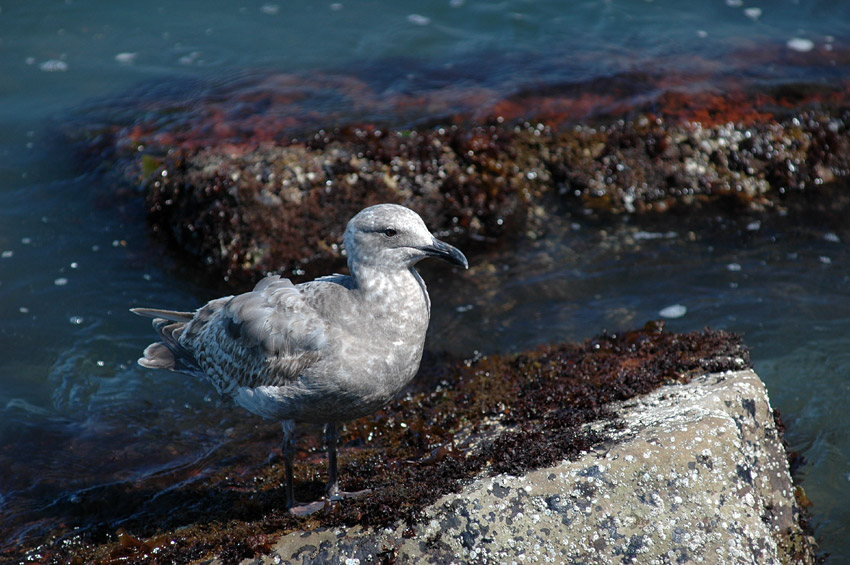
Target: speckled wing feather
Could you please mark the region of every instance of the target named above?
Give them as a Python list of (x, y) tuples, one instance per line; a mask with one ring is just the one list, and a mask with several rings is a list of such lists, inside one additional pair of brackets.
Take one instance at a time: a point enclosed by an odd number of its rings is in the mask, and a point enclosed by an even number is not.
[(319, 359), (326, 342), (326, 323), (289, 280), (275, 275), (262, 280), (251, 292), (212, 301), (200, 309), (178, 338), (181, 346), (192, 353), (205, 374), (220, 393), (230, 395), (239, 387), (280, 386), (288, 384)]

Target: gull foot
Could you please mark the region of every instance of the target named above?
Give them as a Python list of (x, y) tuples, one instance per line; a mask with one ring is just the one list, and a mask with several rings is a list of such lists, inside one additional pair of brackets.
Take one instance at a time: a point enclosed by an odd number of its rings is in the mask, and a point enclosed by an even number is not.
[(304, 504), (297, 503), (289, 508), (290, 513), (296, 516), (307, 516), (312, 514), (325, 508), (325, 506), (330, 502), (325, 498), (320, 499), (320, 500)]
[(371, 488), (353, 492), (337, 490), (316, 501), (308, 503), (296, 503), (289, 508), (289, 512), (297, 516), (307, 516), (322, 510), (326, 511), (330, 511), (336, 503), (348, 498), (355, 498), (367, 495), (372, 492)]
[(348, 498), (354, 498), (364, 496), (370, 494), (372, 491), (372, 489), (365, 489), (357, 491), (344, 491), (336, 489), (328, 493), (328, 499), (334, 502)]

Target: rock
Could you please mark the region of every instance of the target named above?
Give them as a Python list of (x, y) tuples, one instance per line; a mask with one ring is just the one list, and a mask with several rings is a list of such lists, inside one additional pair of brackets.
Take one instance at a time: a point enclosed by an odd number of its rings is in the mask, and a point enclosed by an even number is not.
[[(465, 250), (477, 244), (516, 239), (520, 233), (540, 234), (565, 211), (578, 217), (647, 216), (672, 213), (710, 216), (720, 211), (731, 217), (776, 211), (785, 216), (794, 205), (810, 211), (826, 200), (826, 221), (843, 231), (848, 203), (843, 183), (850, 165), (850, 109), (829, 112), (803, 111), (764, 123), (710, 124), (670, 122), (645, 115), (595, 126), (493, 123), (408, 130), (343, 129), (318, 133), (306, 140), (256, 146), (249, 141), (238, 148), (228, 144), (199, 149), (141, 146), (164, 157), (151, 165), (144, 179), (151, 225), (196, 265), (231, 286), (243, 287), (269, 272), (309, 278), (341, 266), (339, 221), (376, 202), (396, 202), (419, 210), (428, 225)], [(133, 157), (143, 160), (149, 153), (134, 151)]]
[(321, 528), (307, 533), (295, 531), (280, 538), (269, 554), (243, 563), (386, 563), (688, 563), (813, 563), (815, 542), (800, 530), (800, 513), (784, 449), (764, 385), (754, 372), (747, 370), (704, 375), (684, 384), (669, 385), (616, 406), (622, 425), (609, 441), (576, 459), (516, 476), (502, 474), (477, 478), (457, 493), (446, 495), (424, 510), (422, 519), (411, 526), (403, 524), (374, 531), (353, 527)]
[[(244, 289), (270, 271), (305, 280), (345, 265), (339, 246), (341, 220), (370, 204), (387, 200), (416, 208), (430, 227), (462, 248), (539, 236), (557, 219), (609, 220), (622, 217), (688, 216), (737, 218), (749, 215), (786, 218), (792, 229), (807, 220), (843, 235), (850, 202), (846, 189), (850, 168), (850, 85), (781, 85), (769, 90), (729, 85), (679, 92), (674, 77), (631, 74), (604, 81), (510, 89), (513, 94), (490, 93), (483, 106), (480, 88), (451, 88), (389, 99), (361, 76), (312, 74), (308, 77), (268, 74), (229, 81), (217, 87), (131, 95), (83, 113), (64, 129), (67, 141), (80, 148), (83, 162), (103, 172), (118, 188), (141, 187), (146, 195), (151, 227), (198, 272), (235, 289)], [(317, 110), (320, 101), (337, 101)]]

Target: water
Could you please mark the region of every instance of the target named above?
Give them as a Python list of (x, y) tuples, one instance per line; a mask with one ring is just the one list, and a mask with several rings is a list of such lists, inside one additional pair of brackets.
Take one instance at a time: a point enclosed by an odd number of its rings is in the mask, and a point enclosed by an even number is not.
[[(196, 79), (224, 80), (248, 71), (309, 72), (355, 68), (383, 79), (386, 91), (419, 91), (435, 84), (481, 85), (500, 93), (639, 70), (657, 73), (712, 69), (707, 77), (727, 75), (762, 84), (799, 81), (831, 83), (847, 71), (839, 65), (794, 65), (787, 55), (807, 50), (825, 55), (846, 48), (850, 35), (850, 6), (844, 2), (774, 2), (763, 8), (730, 0), (693, 3), (640, 1), (532, 2), (516, 0), (489, 3), (455, 0), (425, 5), (418, 2), (208, 2), (200, 12), (194, 3), (67, 2), (0, 2), (0, 423), (0, 550), (8, 550), (67, 522), (86, 525), (94, 518), (74, 515), (74, 504), (92, 491), (145, 481), (166, 490), (168, 482), (202, 474), (239, 448), (232, 439), (262, 423), (219, 401), (208, 387), (176, 375), (141, 370), (134, 361), (153, 335), (147, 323), (127, 313), (130, 306), (192, 307), (212, 297), (211, 292), (171, 268), (148, 233), (140, 194), (115, 195), (102, 176), (82, 172), (54, 132), (77, 108), (104, 97), (132, 97), (135, 89)], [(476, 257), (466, 278), (441, 280), (440, 271), (429, 272), (435, 311), (429, 347), (459, 353), (520, 351), (539, 343), (583, 339), (603, 330), (633, 327), (676, 305), (685, 307), (667, 326), (681, 331), (709, 326), (743, 332), (756, 367), (788, 425), (788, 441), (808, 459), (802, 473), (818, 533), (836, 563), (850, 558), (850, 440), (844, 408), (850, 395), (850, 230), (813, 225), (786, 231), (759, 225), (689, 237), (689, 227), (673, 220), (657, 229), (626, 225), (607, 231), (566, 218), (541, 239), (518, 250), (510, 246)]]

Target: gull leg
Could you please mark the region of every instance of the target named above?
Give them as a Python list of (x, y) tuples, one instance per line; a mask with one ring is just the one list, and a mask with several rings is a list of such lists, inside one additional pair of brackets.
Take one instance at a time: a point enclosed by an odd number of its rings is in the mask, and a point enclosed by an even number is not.
[(285, 492), (287, 508), (293, 508), (295, 504), (293, 489), (293, 463), (295, 447), (294, 442), (294, 431), (295, 423), (291, 420), (284, 420), (282, 423), (284, 437), (282, 447), (282, 451), (285, 469)]
[(285, 490), (286, 504), (288, 509), (292, 514), (302, 516), (308, 515), (320, 510), (324, 507), (324, 502), (320, 500), (310, 503), (302, 504), (295, 501), (293, 487), (293, 464), (295, 452), (294, 430), (295, 426), (295, 422), (291, 420), (283, 420), (282, 425), (284, 436), (282, 448), (285, 470)]
[(338, 432), (335, 422), (329, 422), (326, 426), (326, 437), (328, 453), (328, 466), (329, 480), (326, 490), (328, 497), (332, 499), (338, 497), (339, 492), (338, 481), (338, 469), (337, 454)]
[(328, 446), (328, 465), (329, 479), (326, 491), (329, 500), (339, 500), (343, 498), (361, 496), (369, 493), (372, 489), (366, 489), (359, 491), (349, 492), (340, 490), (338, 482), (338, 461), (337, 454), (338, 432), (336, 422), (329, 422), (326, 426), (326, 439)]

